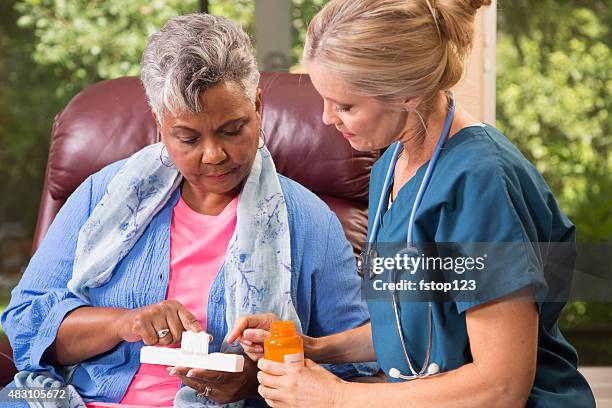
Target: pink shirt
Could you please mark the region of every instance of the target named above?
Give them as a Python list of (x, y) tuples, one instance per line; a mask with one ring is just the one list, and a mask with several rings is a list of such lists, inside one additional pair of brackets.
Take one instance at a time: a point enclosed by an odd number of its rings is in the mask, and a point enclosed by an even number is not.
[[(166, 299), (175, 299), (182, 303), (200, 322), (206, 330), (207, 301), (213, 282), (224, 261), (228, 244), (235, 230), (238, 198), (234, 199), (217, 217), (201, 214), (191, 209), (181, 196), (173, 211), (170, 233), (170, 274)], [(130, 384), (126, 393), (119, 404), (95, 402), (85, 404), (88, 408), (109, 407), (134, 408), (157, 407), (172, 407), (175, 395), (182, 383), (177, 377), (169, 376), (165, 365), (141, 364)], [(180, 347), (177, 344), (168, 347)]]

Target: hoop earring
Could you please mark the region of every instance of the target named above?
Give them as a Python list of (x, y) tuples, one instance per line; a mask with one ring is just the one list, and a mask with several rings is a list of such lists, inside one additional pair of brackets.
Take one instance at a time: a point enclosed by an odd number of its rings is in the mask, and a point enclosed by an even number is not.
[(266, 139), (266, 135), (264, 130), (260, 126), (259, 130), (260, 138), (259, 136), (260, 142), (260, 146), (259, 144), (258, 149), (263, 149), (261, 148), (265, 147)]
[(159, 158), (161, 163), (166, 167), (173, 167), (174, 165), (174, 164), (171, 160), (169, 163), (171, 164), (166, 164), (168, 163), (164, 162), (163, 153), (164, 149), (166, 149), (166, 148), (165, 144), (162, 144), (162, 149), (161, 147)]

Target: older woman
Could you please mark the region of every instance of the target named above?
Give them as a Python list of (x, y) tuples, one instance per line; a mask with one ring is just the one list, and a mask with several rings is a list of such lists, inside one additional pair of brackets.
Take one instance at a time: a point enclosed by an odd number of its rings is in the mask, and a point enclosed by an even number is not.
[[(184, 330), (205, 331), (213, 335), (211, 351), (232, 350), (223, 340), (238, 315), (270, 311), (287, 320), (293, 320), (304, 333), (317, 338), (366, 323), (368, 314), (360, 298), (352, 251), (334, 214), (313, 194), (291, 180), (278, 175), (266, 147), (261, 126), (261, 97), (257, 86), (259, 77), (248, 36), (227, 19), (203, 14), (192, 14), (171, 19), (161, 31), (152, 36), (143, 56), (142, 80), (163, 144), (149, 146), (128, 159), (106, 167), (83, 182), (63, 206), (15, 290), (1, 321), (10, 339), (19, 373), (11, 386), (47, 386), (54, 381), (67, 384), (74, 406), (172, 406), (182, 381), (194, 392), (181, 397), (189, 403), (231, 402), (257, 396), (257, 367), (248, 360), (242, 373), (225, 373), (139, 364), (139, 353), (142, 345), (177, 346)], [(336, 371), (349, 375), (357, 369), (352, 366), (335, 366)]]

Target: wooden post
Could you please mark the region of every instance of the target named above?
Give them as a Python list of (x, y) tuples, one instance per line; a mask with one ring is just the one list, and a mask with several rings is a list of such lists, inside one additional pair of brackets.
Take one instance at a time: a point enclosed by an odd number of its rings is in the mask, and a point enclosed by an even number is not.
[(494, 0), (491, 6), (483, 8), (476, 17), (475, 28), (475, 39), (472, 53), (466, 63), (464, 77), (455, 90), (457, 100), (473, 115), (480, 120), (491, 125), (495, 125), (496, 87), (496, 35), (497, 25), (496, 20), (497, 12), (496, 1)]
[(291, 63), (291, 2), (283, 0), (255, 0), (255, 17), (256, 21), (255, 28), (256, 46), (258, 66), (261, 71), (287, 71)]

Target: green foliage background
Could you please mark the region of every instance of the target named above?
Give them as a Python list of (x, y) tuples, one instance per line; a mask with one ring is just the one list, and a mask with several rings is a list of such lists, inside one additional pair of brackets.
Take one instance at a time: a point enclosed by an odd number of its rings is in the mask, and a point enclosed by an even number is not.
[[(608, 242), (612, 239), (612, 157), (609, 152), (612, 142), (612, 30), (612, 1), (549, 0), (501, 2), (500, 9), (497, 64), (497, 125), (522, 151), (536, 166), (550, 184), (561, 207), (576, 225), (578, 241), (583, 243)], [(591, 328), (612, 327), (612, 304), (573, 302), (565, 308), (561, 321), (564, 328), (587, 327)]]
[[(612, 0), (580, 0), (500, 0), (497, 71), (497, 125), (539, 169), (553, 189), (562, 208), (578, 227), (578, 239), (583, 242), (610, 241), (612, 236), (612, 159), (610, 155), (612, 123), (612, 43)], [(140, 56), (148, 36), (160, 28), (166, 20), (176, 15), (198, 11), (198, 0), (3, 0), (0, 4), (0, 176), (3, 194), (0, 204), (0, 224), (18, 219), (31, 235), (35, 224), (53, 117), (80, 89), (99, 80), (128, 75), (138, 75)], [(577, 302), (567, 307), (561, 322), (566, 327), (612, 327), (612, 305)], [(326, 0), (292, 0), (293, 62), (299, 61), (307, 23)], [(224, 15), (239, 23), (250, 33), (254, 34), (254, 0), (210, 0), (210, 13)]]

